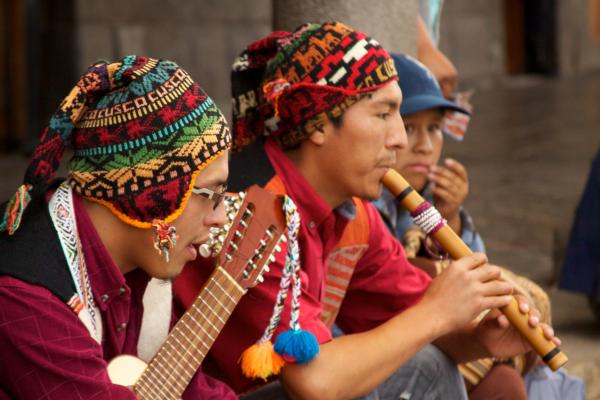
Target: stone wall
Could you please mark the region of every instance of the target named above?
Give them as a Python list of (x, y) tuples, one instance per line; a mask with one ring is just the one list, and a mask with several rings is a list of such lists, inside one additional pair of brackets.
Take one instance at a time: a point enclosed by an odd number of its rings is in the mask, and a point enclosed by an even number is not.
[(370, 3), (363, 0), (274, 0), (273, 6), (274, 12), (274, 29), (292, 30), (306, 22), (321, 22), (328, 19), (341, 21), (352, 27), (363, 31), (383, 45), (389, 51), (406, 53), (416, 55), (416, 16), (418, 12), (418, 0), (379, 0), (375, 3)]
[[(480, 86), (493, 86), (506, 77), (506, 35), (504, 23), (504, 5), (508, 0), (452, 0), (444, 3), (441, 25), (441, 36), (440, 47), (456, 65), (462, 80)], [(600, 39), (593, 40), (588, 24), (589, 0), (556, 0), (558, 72), (562, 76), (572, 76), (600, 69)]]
[[(359, 0), (308, 0), (304, 1), (280, 0), (168, 0), (108, 0), (101, 2), (75, 0), (78, 48), (78, 71), (99, 58), (115, 59), (123, 55), (136, 53), (172, 59), (184, 66), (228, 114), (229, 108), (229, 72), (231, 63), (246, 44), (270, 32), (271, 28), (292, 29), (303, 21), (336, 18), (365, 31), (391, 50), (415, 54), (415, 43), (409, 36), (415, 32), (415, 24), (410, 16), (416, 12), (416, 0), (382, 0), (376, 9)], [(445, 2), (442, 18), (440, 46), (456, 65), (463, 81), (478, 87), (495, 86), (506, 77), (504, 5), (507, 0), (454, 0)], [(592, 40), (588, 27), (588, 0), (557, 0), (557, 44), (559, 74), (564, 75), (575, 75), (600, 68), (600, 40)]]
[(461, 81), (475, 81), (480, 85), (487, 85), (491, 84), (504, 74), (505, 57), (504, 40), (504, 32), (502, 16), (502, 0), (454, 0), (445, 2), (441, 20), (439, 48), (453, 61), (459, 72)]
[(82, 71), (91, 63), (100, 58), (112, 60), (128, 54), (140, 54), (173, 60), (184, 67), (217, 103), (228, 117), (230, 110), (229, 74), (232, 62), (246, 44), (269, 33), (272, 25), (271, 0), (204, 0), (200, 1), (178, 0), (107, 0), (100, 2), (76, 0), (79, 48), (78, 69)]
[[(595, 0), (558, 0), (559, 10), (558, 29), (560, 33), (558, 37), (559, 62), (562, 75), (575, 75), (591, 71), (600, 69), (600, 38), (594, 39), (589, 25), (590, 19), (588, 14), (590, 10), (590, 3)], [(600, 8), (596, 10), (600, 13)]]

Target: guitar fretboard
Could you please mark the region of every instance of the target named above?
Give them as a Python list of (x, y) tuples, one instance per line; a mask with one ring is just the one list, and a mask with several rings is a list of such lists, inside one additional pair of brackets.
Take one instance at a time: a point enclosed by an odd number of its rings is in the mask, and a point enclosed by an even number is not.
[(245, 291), (223, 268), (217, 267), (211, 276), (196, 300), (174, 327), (171, 331), (164, 344), (157, 353), (133, 388), (136, 393), (143, 399), (180, 399), (182, 394), (204, 359), (212, 345)]

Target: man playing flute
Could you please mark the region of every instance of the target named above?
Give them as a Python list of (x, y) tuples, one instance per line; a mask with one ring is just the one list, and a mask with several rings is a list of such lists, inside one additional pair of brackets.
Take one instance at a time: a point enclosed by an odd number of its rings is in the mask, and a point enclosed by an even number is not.
[[(289, 238), (287, 256), (279, 256), (264, 281), (244, 297), (213, 347), (204, 365), (247, 399), (280, 398), (323, 399), (354, 398), (466, 399), (464, 384), (455, 363), (492, 355), (507, 356), (525, 351), (528, 346), (500, 313), (493, 311), (480, 324), (473, 321), (483, 311), (504, 306), (511, 300), (512, 284), (501, 281), (499, 269), (486, 263), (486, 256), (480, 253), (459, 260), (434, 280), (408, 262), (400, 243), (388, 231), (375, 208), (368, 202), (381, 196), (381, 178), (395, 162), (396, 151), (408, 145), (399, 109), (402, 101), (397, 74), (388, 52), (364, 34), (338, 22), (303, 25), (293, 32), (276, 32), (248, 46), (235, 63), (232, 71), (234, 155), (231, 166), (234, 188), (241, 189), (253, 183), (263, 184), (275, 193), (287, 195), (294, 203), (288, 207)], [(191, 262), (178, 283), (177, 293), (200, 286), (209, 273)], [(531, 314), (529, 321), (534, 326), (539, 323), (536, 313), (523, 301), (520, 309)], [(334, 321), (347, 335), (333, 339), (330, 329)], [(247, 378), (273, 378), (273, 383), (253, 391), (265, 382)], [(544, 326), (546, 336), (558, 342), (549, 327)]]

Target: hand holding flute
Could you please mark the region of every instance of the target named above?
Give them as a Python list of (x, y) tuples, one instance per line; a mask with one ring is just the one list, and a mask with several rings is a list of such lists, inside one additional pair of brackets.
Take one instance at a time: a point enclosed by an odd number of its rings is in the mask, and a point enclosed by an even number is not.
[[(394, 170), (390, 170), (382, 179), (384, 184), (397, 198), (400, 203), (413, 214), (416, 223), (422, 227), (425, 231), (430, 233), (450, 255), (455, 260), (472, 254), (471, 250), (464, 244), (451, 228), (444, 224), (436, 210), (427, 203), (417, 192), (413, 190), (403, 177)], [(568, 359), (551, 339), (547, 338), (542, 329), (539, 325), (530, 323), (528, 315), (521, 312), (517, 300), (513, 298), (500, 310), (532, 347), (554, 371), (566, 363)], [(489, 270), (488, 265), (481, 273), (489, 273), (489, 280), (497, 280), (501, 276), (494, 276), (495, 272)], [(488, 285), (488, 290), (503, 290), (497, 286), (493, 289)], [(487, 260), (483, 259), (480, 264), (474, 263), (481, 266)], [(490, 305), (491, 309), (497, 305)]]

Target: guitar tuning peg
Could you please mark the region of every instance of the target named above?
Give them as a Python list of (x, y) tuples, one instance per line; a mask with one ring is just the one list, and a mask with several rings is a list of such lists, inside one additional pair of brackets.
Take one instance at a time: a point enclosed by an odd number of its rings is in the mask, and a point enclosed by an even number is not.
[(239, 194), (239, 198), (242, 199), (244, 199), (246, 195), (246, 193), (244, 192), (240, 192)]
[(264, 273), (268, 273), (270, 270), (269, 266), (267, 264), (263, 269)]
[(282, 235), (280, 240), (284, 243), (287, 242), (287, 237), (284, 235)]
[(275, 261), (276, 257), (274, 255), (270, 255), (272, 256), (269, 256), (269, 263), (273, 263)]
[(275, 252), (280, 252), (282, 250), (280, 245), (279, 244), (274, 247)]
[(198, 249), (201, 256), (205, 258), (209, 258), (212, 254), (211, 248), (210, 247), (208, 243), (203, 243), (205, 244), (200, 245)]
[(264, 278), (261, 274), (259, 277), (258, 275), (257, 281), (260, 283), (264, 282)]

